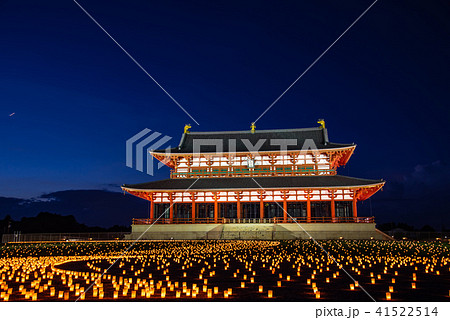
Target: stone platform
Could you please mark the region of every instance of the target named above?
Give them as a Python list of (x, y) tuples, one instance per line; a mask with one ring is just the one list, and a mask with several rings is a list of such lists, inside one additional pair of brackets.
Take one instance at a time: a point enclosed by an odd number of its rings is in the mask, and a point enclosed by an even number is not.
[(308, 239), (313, 238), (317, 240), (342, 239), (362, 239), (393, 240), (392, 238), (375, 228), (375, 223), (305, 223), (301, 224), (289, 223), (280, 223), (276, 224), (262, 223), (243, 223), (241, 224), (156, 224), (150, 227), (150, 225), (132, 225), (132, 233), (126, 236), (126, 239), (133, 240), (139, 239), (144, 240), (167, 240), (172, 239), (176, 240), (180, 239), (191, 240), (221, 239), (226, 240), (275, 240)]

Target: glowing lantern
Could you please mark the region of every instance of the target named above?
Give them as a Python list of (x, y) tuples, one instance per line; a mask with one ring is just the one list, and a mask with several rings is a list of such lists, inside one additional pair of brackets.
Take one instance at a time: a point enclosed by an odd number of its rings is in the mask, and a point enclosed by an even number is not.
[(245, 288), (245, 282), (241, 282), (241, 288)]
[(389, 292), (391, 292), (392, 294), (393, 290), (393, 286), (389, 286)]
[(354, 284), (350, 284), (350, 290), (354, 290)]
[(176, 298), (180, 298), (181, 294), (181, 292), (182, 291), (178, 290), (176, 292)]
[(317, 291), (315, 294), (316, 299), (320, 299), (320, 291)]
[(273, 291), (272, 290), (268, 290), (268, 298), (272, 298), (273, 296)]
[(391, 300), (391, 293), (390, 292), (386, 292), (386, 300)]
[(290, 281), (290, 276), (289, 274), (286, 278), (287, 281)]
[(412, 289), (416, 289), (416, 283), (414, 282), (411, 283)]
[(281, 281), (277, 281), (277, 287), (281, 287)]
[(261, 284), (259, 287), (259, 292), (262, 293), (263, 291), (263, 287)]
[(212, 298), (212, 289), (208, 289), (207, 292), (207, 296), (208, 298)]
[(214, 294), (218, 294), (218, 287), (214, 287)]

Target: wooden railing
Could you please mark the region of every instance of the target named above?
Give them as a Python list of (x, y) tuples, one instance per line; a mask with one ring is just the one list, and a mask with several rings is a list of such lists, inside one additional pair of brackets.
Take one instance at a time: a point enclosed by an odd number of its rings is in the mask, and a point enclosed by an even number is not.
[(336, 174), (336, 171), (332, 169), (326, 169), (304, 168), (294, 170), (288, 167), (279, 167), (274, 170), (270, 170), (270, 168), (257, 168), (253, 169), (243, 168), (234, 168), (233, 170), (229, 170), (224, 168), (219, 168), (215, 169), (211, 168), (206, 169), (197, 169), (191, 172), (176, 172), (173, 170), (171, 170), (171, 178), (192, 178), (203, 177), (207, 178), (211, 177), (242, 177), (249, 176), (247, 177), (260, 176), (291, 176), (314, 175), (332, 175)]
[(150, 220), (152, 219), (133, 219), (132, 224), (135, 225), (164, 224), (209, 224), (220, 223), (218, 224), (227, 223), (272, 223), (270, 224), (277, 223), (375, 223), (374, 217), (337, 217), (333, 218), (329, 217), (313, 217), (309, 218), (305, 217), (288, 217), (286, 221), (284, 221), (283, 217), (275, 217), (273, 218), (266, 218), (262, 219), (256, 218), (246, 218), (242, 219), (230, 218), (219, 218), (216, 220), (213, 218), (196, 218), (194, 221), (190, 219), (175, 218), (171, 220), (165, 218)]

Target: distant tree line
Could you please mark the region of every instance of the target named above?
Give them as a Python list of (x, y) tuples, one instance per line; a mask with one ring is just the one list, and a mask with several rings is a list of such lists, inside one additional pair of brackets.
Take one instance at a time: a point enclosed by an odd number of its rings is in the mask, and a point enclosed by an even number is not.
[(24, 217), (19, 221), (15, 221), (8, 215), (2, 220), (0, 220), (0, 234), (9, 233), (13, 233), (19, 231), (22, 233), (71, 233), (94, 232), (131, 232), (131, 226), (121, 226), (115, 225), (109, 228), (97, 227), (99, 226), (91, 227), (87, 226), (76, 221), (75, 217), (72, 215), (68, 215), (64, 216), (47, 212), (42, 212), (34, 217)]
[[(417, 228), (413, 226), (409, 225), (405, 223), (401, 223), (389, 222), (390, 223), (385, 223), (378, 225), (377, 226), (378, 229), (385, 232), (388, 231), (398, 230), (399, 229), (410, 232), (436, 232), (436, 230), (432, 227), (428, 225), (426, 225), (421, 228)], [(446, 230), (441, 230), (444, 231)]]

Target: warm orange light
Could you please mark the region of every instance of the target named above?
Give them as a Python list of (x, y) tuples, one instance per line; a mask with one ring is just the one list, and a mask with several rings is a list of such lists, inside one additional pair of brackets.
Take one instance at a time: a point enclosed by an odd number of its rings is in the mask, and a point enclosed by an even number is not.
[(207, 292), (207, 296), (208, 298), (212, 298), (212, 289), (208, 289)]
[(268, 298), (272, 298), (273, 296), (273, 291), (272, 290), (268, 290)]
[(261, 284), (259, 287), (259, 292), (262, 293), (263, 291), (263, 287)]
[(354, 284), (350, 284), (350, 290), (354, 290)]
[(389, 292), (393, 293), (391, 292), (395, 291), (393, 290), (393, 286), (389, 286)]
[(391, 293), (390, 292), (386, 292), (386, 300), (391, 300)]
[(375, 284), (375, 278), (371, 278), (371, 284)]
[(277, 287), (281, 287), (281, 281), (277, 281)]
[(316, 299), (320, 299), (320, 291), (317, 291), (315, 294)]
[(412, 289), (416, 289), (416, 283), (414, 282), (411, 283)]
[(218, 288), (219, 287), (214, 287), (214, 294), (218, 294), (218, 290), (219, 292)]
[(241, 282), (241, 288), (245, 288), (245, 282)]

